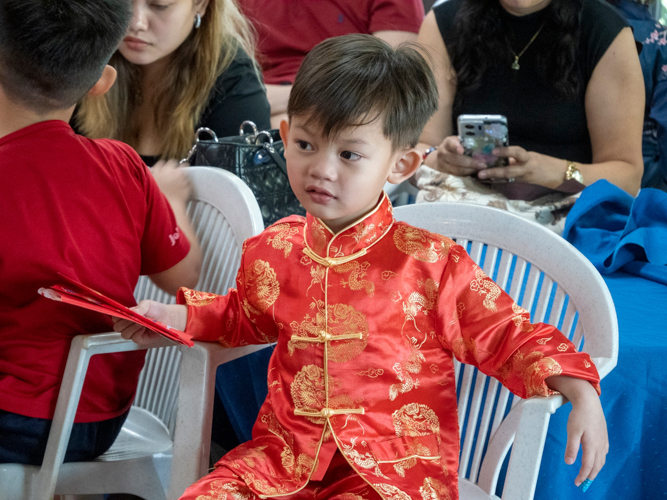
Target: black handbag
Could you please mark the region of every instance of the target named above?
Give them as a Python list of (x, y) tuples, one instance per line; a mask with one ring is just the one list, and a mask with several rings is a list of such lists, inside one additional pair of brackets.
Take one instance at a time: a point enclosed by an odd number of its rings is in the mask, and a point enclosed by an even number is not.
[[(246, 183), (256, 197), (266, 227), (284, 217), (294, 214), (305, 215), (305, 211), (292, 190), (288, 179), (284, 153), (284, 146), (277, 129), (266, 131), (258, 131), (254, 122), (246, 121), (241, 124), (239, 136), (218, 138), (214, 132), (207, 128), (199, 128), (196, 133), (196, 141), (186, 160), (193, 166), (207, 166), (223, 168), (235, 174)], [(249, 134), (244, 133), (246, 127), (252, 127), (253, 132)], [(212, 139), (201, 139), (207, 133)]]

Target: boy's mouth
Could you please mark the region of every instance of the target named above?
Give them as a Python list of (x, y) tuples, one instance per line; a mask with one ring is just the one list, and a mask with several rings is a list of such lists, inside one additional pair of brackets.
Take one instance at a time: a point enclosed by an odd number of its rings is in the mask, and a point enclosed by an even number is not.
[(333, 194), (326, 190), (315, 186), (307, 186), (306, 191), (309, 195), (313, 201), (320, 203), (325, 203), (335, 198)]

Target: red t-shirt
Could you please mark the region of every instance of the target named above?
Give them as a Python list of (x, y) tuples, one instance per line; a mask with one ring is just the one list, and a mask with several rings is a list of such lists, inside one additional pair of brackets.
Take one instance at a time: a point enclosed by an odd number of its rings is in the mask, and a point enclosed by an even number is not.
[(372, 34), (378, 31), (403, 31), (417, 33), (424, 18), (423, 0), (240, 0), (241, 7), (258, 32), (258, 50), (265, 83), (270, 84), (292, 83), (303, 59), (312, 48), (325, 39), (352, 33)]
[[(179, 233), (173, 213), (145, 165), (130, 147), (117, 141), (88, 139), (76, 134), (66, 122), (53, 120), (35, 124), (0, 138), (0, 229), (0, 409), (30, 417), (52, 418), (71, 341), (74, 335), (112, 330), (112, 319), (97, 313), (47, 299), (37, 293), (38, 288), (59, 283), (58, 272), (74, 278), (126, 305), (134, 305), (133, 292), (140, 274), (154, 274), (168, 269), (184, 258), (191, 246), (184, 236), (173, 238)], [(110, 419), (123, 413), (131, 406), (145, 353), (141, 352), (98, 355), (91, 358), (75, 422), (92, 422)]]

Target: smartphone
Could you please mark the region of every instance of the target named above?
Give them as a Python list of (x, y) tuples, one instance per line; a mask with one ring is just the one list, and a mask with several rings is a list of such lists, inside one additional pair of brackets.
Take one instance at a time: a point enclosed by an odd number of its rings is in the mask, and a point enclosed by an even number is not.
[(507, 118), (501, 115), (465, 114), (458, 117), (458, 131), (460, 140), (464, 150), (464, 154), (484, 163), (488, 165), (488, 168), (499, 167), (508, 165), (508, 159), (504, 157), (498, 157), (491, 154), (492, 150), (497, 147), (504, 147), (508, 146), (508, 133)]

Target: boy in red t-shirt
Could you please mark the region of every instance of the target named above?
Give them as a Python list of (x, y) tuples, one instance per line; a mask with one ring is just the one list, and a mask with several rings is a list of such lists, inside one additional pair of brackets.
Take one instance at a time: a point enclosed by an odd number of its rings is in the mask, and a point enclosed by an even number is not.
[[(117, 72), (106, 64), (125, 33), (132, 14), (129, 0), (3, 0), (0, 4), (0, 185), (4, 186), (0, 198), (0, 375), (0, 463), (41, 464), (72, 337), (79, 334), (111, 331), (111, 319), (39, 297), (37, 288), (58, 283), (59, 273), (70, 276), (125, 304), (134, 304), (133, 291), (140, 274), (148, 274), (160, 286), (174, 294), (178, 286), (197, 283), (201, 256), (185, 213), (186, 194), (169, 200), (162, 194), (146, 166), (129, 146), (112, 140), (92, 140), (76, 135), (68, 124), (77, 101), (86, 94), (101, 95), (113, 84)], [(136, 352), (94, 356), (90, 363), (65, 461), (89, 460), (105, 452), (117, 436), (133, 399), (145, 354)], [(182, 170), (169, 163), (162, 166), (163, 172), (180, 183), (188, 181)]]

